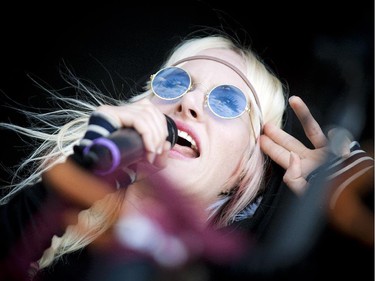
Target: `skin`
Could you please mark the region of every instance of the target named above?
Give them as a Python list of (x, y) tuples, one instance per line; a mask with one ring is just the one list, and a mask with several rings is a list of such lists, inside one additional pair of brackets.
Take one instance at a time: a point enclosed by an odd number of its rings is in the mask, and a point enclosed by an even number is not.
[[(98, 109), (116, 120), (123, 126), (134, 127), (142, 136), (147, 152), (147, 161), (157, 167), (155, 171), (167, 176), (169, 180), (184, 192), (195, 197), (198, 201), (207, 206), (215, 201), (222, 190), (223, 184), (238, 170), (238, 166), (246, 150), (251, 148), (254, 144), (252, 137), (250, 118), (248, 114), (244, 114), (239, 118), (227, 120), (217, 117), (205, 106), (205, 94), (217, 85), (226, 84), (232, 84), (242, 90), (245, 94), (249, 95), (250, 90), (238, 74), (226, 66), (214, 61), (202, 60), (195, 60), (187, 62), (179, 66), (189, 72), (193, 81), (193, 89), (181, 98), (174, 101), (165, 101), (154, 96), (150, 100), (146, 99), (119, 107), (110, 107), (106, 106)], [(178, 128), (184, 131), (188, 131), (195, 139), (199, 148), (199, 157), (193, 157), (192, 151), (176, 144), (171, 150), (165, 140), (167, 135), (167, 128), (164, 114), (170, 116), (176, 123)], [(244, 66), (241, 57), (232, 51), (217, 49), (212, 49), (199, 53), (219, 57), (235, 65), (244, 72)], [(140, 180), (136, 182), (134, 186), (129, 188), (130, 192), (137, 192), (139, 198), (146, 187), (139, 188), (144, 183)], [(142, 164), (138, 171), (138, 175), (142, 180)]]
[(260, 143), (262, 151), (268, 155), (277, 163), (286, 170), (283, 180), (290, 188), (298, 194), (302, 193), (306, 187), (306, 182), (305, 178), (324, 161), (327, 150), (327, 139), (321, 128), (302, 99), (296, 96), (292, 96), (289, 100), (290, 106), (296, 114), (302, 125), (306, 135), (314, 147), (314, 149), (308, 148), (298, 140), (281, 129), (271, 124), (265, 124), (264, 129), (264, 134), (260, 138)]
[[(225, 120), (214, 116), (204, 104), (204, 95), (215, 86), (222, 84), (232, 84), (241, 89), (247, 96), (251, 92), (241, 78), (231, 69), (214, 61), (202, 60), (195, 60), (187, 62), (180, 66), (189, 72), (193, 81), (193, 89), (178, 100), (172, 101), (164, 101), (156, 97), (117, 107), (107, 106), (100, 107), (99, 111), (106, 114), (125, 127), (133, 127), (141, 134), (147, 153), (146, 157), (148, 164), (152, 164), (152, 172), (157, 172), (167, 176), (169, 180), (185, 193), (194, 196), (199, 203), (208, 206), (216, 200), (219, 193), (223, 191), (222, 186), (236, 171), (244, 153), (254, 145), (249, 116), (245, 114), (238, 118), (230, 120)], [(286, 170), (284, 180), (292, 190), (298, 193), (302, 192), (306, 185), (305, 177), (321, 163), (325, 156), (327, 140), (320, 127), (303, 101), (298, 97), (292, 97), (289, 102), (301, 122), (307, 136), (316, 149), (309, 149), (294, 137), (271, 124), (264, 124), (264, 133), (260, 138), (261, 149)], [(170, 116), (176, 123), (179, 129), (190, 132), (194, 137), (199, 147), (199, 157), (195, 157), (193, 152), (177, 145), (170, 149), (170, 144), (165, 141), (167, 136), (167, 128), (164, 114)], [(144, 167), (151, 167), (140, 163), (138, 167), (138, 180), (128, 188), (128, 198), (138, 199), (143, 198), (149, 188), (144, 179), (151, 176), (149, 169), (146, 175)], [(240, 70), (244, 71), (244, 65), (241, 57), (232, 51), (219, 49), (211, 49), (200, 53), (219, 57), (237, 66)]]

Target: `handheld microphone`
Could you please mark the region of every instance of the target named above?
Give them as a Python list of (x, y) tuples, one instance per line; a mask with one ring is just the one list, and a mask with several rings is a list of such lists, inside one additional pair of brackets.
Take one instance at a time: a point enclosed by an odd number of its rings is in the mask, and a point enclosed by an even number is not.
[[(83, 156), (85, 161), (94, 172), (99, 175), (106, 175), (112, 173), (120, 166), (126, 167), (142, 159), (144, 155), (144, 144), (141, 135), (133, 128), (122, 128), (105, 137), (101, 137), (94, 140), (92, 144), (86, 147), (83, 152)], [(167, 120), (168, 134), (167, 139), (173, 147), (178, 139), (177, 127), (174, 121), (169, 116), (165, 115)]]

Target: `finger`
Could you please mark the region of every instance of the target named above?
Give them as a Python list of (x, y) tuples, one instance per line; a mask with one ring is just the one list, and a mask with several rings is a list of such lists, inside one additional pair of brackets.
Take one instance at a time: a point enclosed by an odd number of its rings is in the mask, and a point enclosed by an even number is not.
[[(136, 120), (132, 119), (132, 120), (127, 119), (126, 123), (126, 127), (130, 127), (135, 129), (140, 135), (142, 138), (143, 144), (146, 151), (152, 153), (156, 153), (158, 146), (158, 144), (160, 137), (158, 139), (158, 134), (154, 124), (153, 126), (153, 121), (146, 119), (144, 115), (143, 117)], [(123, 116), (121, 117), (125, 118), (127, 117)]]
[(283, 130), (276, 126), (270, 123), (268, 123), (264, 125), (264, 134), (268, 136), (268, 137), (272, 139), (272, 141), (279, 145), (288, 151), (287, 161), (289, 164), (289, 151), (293, 151), (299, 154), (299, 155), (303, 155), (306, 151), (306, 146), (300, 141)]
[(153, 105), (148, 101), (144, 101), (131, 104), (127, 104), (122, 106), (112, 107), (110, 114), (116, 115), (122, 126), (123, 127), (128, 127), (133, 128), (141, 135), (146, 151), (153, 153), (161, 153), (163, 149), (163, 146), (168, 134), (165, 116)]
[(149, 117), (153, 120), (149, 120), (153, 125), (156, 147), (156, 151), (159, 155), (163, 152), (164, 146), (165, 145), (168, 134), (168, 130), (167, 121), (165, 115), (158, 110), (152, 110), (150, 113)]
[(133, 126), (142, 137), (145, 147), (147, 151), (159, 154), (162, 152), (162, 148), (165, 141), (167, 132), (163, 125), (167, 121), (163, 120), (163, 116), (156, 116), (150, 112), (148, 113), (143, 113), (143, 116), (137, 120), (134, 120)]
[(152, 152), (156, 152), (156, 146), (154, 141), (153, 132), (152, 126), (148, 127), (150, 125), (150, 121), (145, 121), (148, 115), (141, 111), (145, 111), (145, 105), (138, 104), (127, 104), (120, 106), (102, 106), (97, 110), (106, 116), (110, 116), (121, 125), (118, 127), (133, 128), (142, 136), (143, 142), (145, 146), (146, 151)]
[(289, 164), (289, 151), (287, 150), (283, 147), (274, 142), (271, 138), (266, 135), (261, 135), (259, 139), (260, 141), (260, 146), (263, 152), (266, 154), (274, 161), (279, 165), (285, 169), (287, 169), (287, 168)]
[(150, 133), (150, 137), (152, 140), (155, 146), (156, 153), (161, 154), (163, 150), (164, 143), (167, 137), (168, 132), (165, 115), (158, 109), (147, 99), (144, 99), (137, 102), (136, 104), (141, 106), (141, 117), (139, 113), (135, 120), (137, 120), (142, 117), (143, 121), (149, 126)]
[(306, 135), (311, 142), (315, 148), (321, 148), (327, 145), (327, 139), (320, 126), (311, 113), (309, 109), (300, 97), (294, 96), (289, 98), (289, 103), (295, 113), (300, 121)]
[(290, 157), (289, 166), (284, 175), (283, 180), (288, 186), (294, 192), (299, 195), (303, 193), (305, 189), (307, 182), (303, 177), (302, 174), (301, 164), (301, 160), (298, 155), (293, 152), (290, 152)]
[(96, 112), (103, 116), (108, 122), (112, 122), (111, 123), (114, 127), (118, 128), (122, 126), (121, 121), (114, 110), (115, 107), (114, 106), (106, 105), (100, 105), (96, 110)]
[[(164, 144), (168, 135), (168, 130), (166, 118), (164, 114), (151, 103), (148, 99), (143, 99), (136, 104), (141, 106), (141, 116), (144, 122), (149, 126), (147, 130), (150, 130), (150, 134), (149, 138), (153, 142), (155, 149), (156, 154), (162, 154)], [(140, 117), (138, 112), (136, 120)], [(142, 133), (146, 134), (149, 132), (145, 131)]]
[(149, 163), (152, 164), (154, 163), (156, 157), (156, 153), (154, 152), (147, 151), (146, 154), (146, 158)]
[(167, 166), (168, 156), (169, 152), (171, 148), (171, 143), (169, 142), (165, 142), (164, 144), (162, 153), (157, 155), (153, 163), (153, 165), (161, 169), (166, 167)]

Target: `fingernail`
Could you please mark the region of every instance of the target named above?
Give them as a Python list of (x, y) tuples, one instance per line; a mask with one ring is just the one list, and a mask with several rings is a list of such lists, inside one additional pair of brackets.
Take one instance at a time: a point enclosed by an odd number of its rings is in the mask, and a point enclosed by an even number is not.
[(160, 155), (160, 153), (161, 155), (163, 151), (163, 147), (161, 145), (159, 148), (158, 146), (156, 153)]
[(163, 149), (164, 147), (164, 151), (169, 151), (170, 150), (172, 146), (170, 142), (168, 141), (167, 141), (164, 146)]
[(156, 152), (156, 148), (153, 146), (149, 148), (148, 151), (150, 153), (155, 153)]
[(156, 154), (152, 152), (148, 152), (150, 153), (147, 153), (147, 161), (151, 164), (153, 164), (155, 160), (156, 156)]

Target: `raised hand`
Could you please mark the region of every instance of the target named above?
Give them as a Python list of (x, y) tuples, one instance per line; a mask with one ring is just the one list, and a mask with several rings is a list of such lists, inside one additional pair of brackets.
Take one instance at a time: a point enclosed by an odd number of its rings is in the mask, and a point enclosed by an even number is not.
[(311, 142), (314, 147), (313, 149), (308, 148), (299, 140), (272, 124), (264, 124), (264, 133), (260, 138), (260, 142), (261, 148), (269, 157), (286, 170), (283, 180), (291, 189), (297, 193), (301, 193), (305, 188), (307, 183), (306, 178), (311, 172), (321, 165), (325, 158), (328, 149), (327, 147), (328, 141), (320, 126), (314, 118), (305, 103), (298, 96), (292, 96), (289, 100), (290, 105), (300, 121), (307, 137)]

